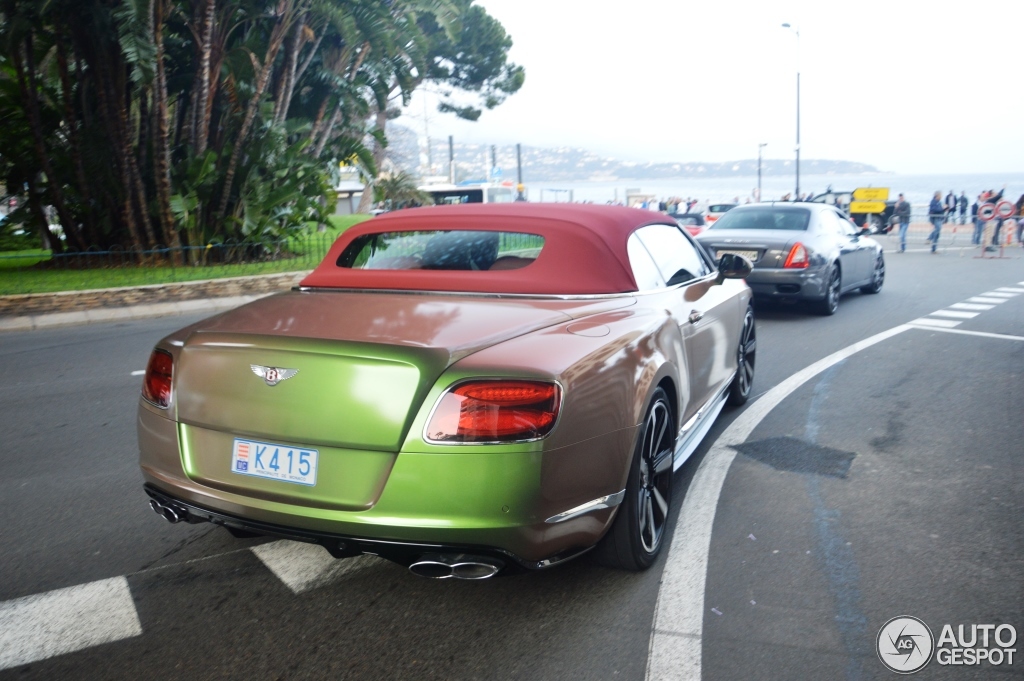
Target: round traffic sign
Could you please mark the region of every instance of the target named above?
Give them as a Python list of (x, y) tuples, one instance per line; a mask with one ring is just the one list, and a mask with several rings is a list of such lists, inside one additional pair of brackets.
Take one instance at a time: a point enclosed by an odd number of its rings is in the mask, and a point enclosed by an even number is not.
[(978, 217), (981, 219), (986, 221), (992, 219), (996, 213), (996, 206), (990, 203), (986, 203), (978, 208)]
[(1013, 215), (1016, 209), (1015, 204), (1006, 200), (1002, 200), (995, 207), (995, 215), (1001, 218), (1007, 218)]

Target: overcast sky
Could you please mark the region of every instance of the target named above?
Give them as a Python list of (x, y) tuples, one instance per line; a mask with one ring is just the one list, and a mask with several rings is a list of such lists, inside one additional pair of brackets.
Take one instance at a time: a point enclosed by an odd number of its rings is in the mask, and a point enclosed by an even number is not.
[[(634, 161), (723, 161), (756, 158), (758, 142), (766, 142), (765, 158), (792, 158), (795, 144), (797, 46), (801, 76), (801, 158), (859, 161), (898, 173), (1024, 172), (1024, 0), (957, 1), (951, 0), (778, 0), (476, 0), (504, 25), (514, 42), (510, 59), (526, 68), (524, 88), (475, 123), (459, 122), (449, 115), (430, 114), (427, 121), (432, 138), (454, 135), (461, 142), (582, 147), (603, 155)], [(400, 122), (423, 132), (423, 95), (418, 95)], [(780, 25), (785, 21), (799, 28), (800, 38)]]

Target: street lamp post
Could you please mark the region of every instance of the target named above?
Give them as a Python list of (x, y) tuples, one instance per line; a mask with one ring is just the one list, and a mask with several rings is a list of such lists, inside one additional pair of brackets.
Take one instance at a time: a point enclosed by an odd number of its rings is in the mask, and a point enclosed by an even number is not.
[(757, 201), (759, 204), (762, 200), (762, 150), (768, 143), (758, 143), (758, 174), (757, 197)]
[(794, 200), (799, 200), (800, 192), (800, 63), (800, 35), (799, 30), (788, 23), (783, 23), (782, 27), (793, 31), (797, 39), (797, 57), (796, 80), (796, 145), (795, 149), (796, 169), (796, 183)]

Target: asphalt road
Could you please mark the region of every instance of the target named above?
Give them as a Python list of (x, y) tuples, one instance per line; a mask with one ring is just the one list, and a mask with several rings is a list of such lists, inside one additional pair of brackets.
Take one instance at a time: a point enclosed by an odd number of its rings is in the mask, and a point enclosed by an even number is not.
[[(424, 580), (378, 558), (329, 563), (305, 577), (288, 567), (310, 563), (275, 542), (234, 539), (218, 527), (170, 525), (148, 509), (137, 468), (134, 412), (143, 369), (152, 344), (163, 335), (196, 319), (183, 317), (0, 335), (0, 548), (0, 642), (43, 636), (66, 625), (65, 646), (82, 640), (81, 649), (22, 664), (6, 664), (0, 644), (0, 678), (37, 679), (644, 679), (665, 557), (643, 575), (609, 571), (586, 558), (548, 572), (478, 583)], [(704, 603), (701, 672), (704, 679), (895, 679), (876, 657), (875, 637), (884, 622), (899, 615), (916, 615), (937, 631), (943, 624), (1010, 623), (1024, 636), (1024, 427), (1023, 423), (1024, 295), (1011, 295), (972, 318), (930, 315), (985, 292), (1024, 285), (1024, 261), (890, 253), (888, 279), (880, 295), (846, 295), (835, 318), (812, 317), (791, 306), (760, 306), (756, 395), (761, 396), (790, 375), (850, 344), (922, 317), (959, 323), (953, 328), (910, 328), (828, 368), (791, 393), (758, 424), (728, 469), (712, 527)], [(81, 623), (62, 620), (59, 599), (38, 631), (11, 631), (18, 609), (57, 593), (96, 599), (99, 619), (86, 627), (104, 642), (89, 643)], [(1024, 661), (1011, 666), (949, 667), (932, 662), (916, 678), (1020, 678)], [(674, 507), (677, 512), (710, 445), (742, 411), (725, 411), (696, 455), (677, 474)], [(107, 591), (79, 594), (79, 585), (99, 585)]]

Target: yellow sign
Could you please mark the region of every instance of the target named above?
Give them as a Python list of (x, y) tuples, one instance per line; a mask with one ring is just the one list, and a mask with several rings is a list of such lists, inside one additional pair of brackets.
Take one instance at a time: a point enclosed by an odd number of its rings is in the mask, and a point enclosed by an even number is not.
[[(889, 188), (856, 188), (853, 193), (853, 197), (854, 201), (866, 202), (883, 201), (887, 201), (889, 197)], [(882, 212), (880, 211), (855, 211), (858, 212)]]
[(868, 214), (879, 214), (884, 212), (886, 208), (886, 203), (883, 201), (852, 201), (849, 206), (849, 213)]

